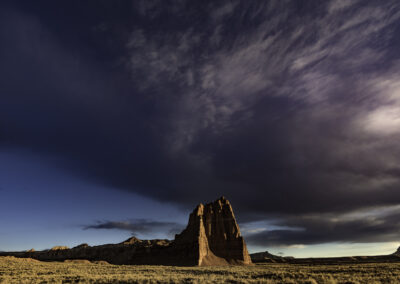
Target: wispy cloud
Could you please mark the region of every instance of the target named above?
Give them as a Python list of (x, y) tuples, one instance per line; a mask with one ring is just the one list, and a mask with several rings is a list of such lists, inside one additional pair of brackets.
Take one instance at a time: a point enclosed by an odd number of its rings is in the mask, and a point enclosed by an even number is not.
[(121, 221), (98, 221), (94, 224), (84, 226), (83, 229), (95, 229), (118, 230), (122, 230), (131, 232), (133, 234), (145, 234), (153, 233), (151, 234), (163, 233), (169, 235), (180, 232), (185, 227), (181, 224), (170, 222), (163, 222), (145, 219), (131, 219), (133, 220)]
[[(306, 15), (302, 17), (286, 14), (290, 6), (282, 7), (259, 5), (258, 9), (251, 10), (248, 17), (257, 17), (263, 11), (262, 15), (274, 14), (262, 21), (249, 32), (221, 35), (220, 30), (227, 30), (224, 24), (214, 25), (213, 35), (223, 36), (227, 44), (213, 48), (214, 39), (209, 37), (210, 30), (195, 33), (192, 27), (174, 34), (161, 34), (147, 33), (143, 30), (134, 32), (127, 46), (131, 51), (130, 63), (134, 80), (138, 73), (145, 77), (135, 81), (138, 85), (147, 88), (165, 88), (172, 82), (180, 86), (179, 93), (185, 94), (180, 98), (176, 119), (173, 123), (176, 131), (171, 143), (179, 149), (190, 146), (198, 132), (208, 128), (218, 133), (229, 130), (232, 119), (253, 119), (253, 107), (266, 96), (286, 96), (294, 100), (301, 100), (314, 104), (328, 101), (334, 107), (340, 97), (338, 93), (349, 87), (346, 83), (350, 74), (357, 73), (379, 62), (386, 53), (385, 49), (373, 49), (368, 43), (375, 39), (390, 36), (390, 30), (384, 30), (399, 18), (400, 14), (395, 12), (393, 3), (353, 8), (357, 1), (331, 1), (327, 6), (327, 11), (336, 13), (322, 13), (312, 20)], [(239, 14), (234, 12), (235, 3), (229, 3), (217, 9), (215, 13), (237, 18)], [(340, 22), (337, 13), (342, 13)], [(142, 40), (145, 33), (146, 41)], [(275, 9), (281, 9), (278, 14)]]

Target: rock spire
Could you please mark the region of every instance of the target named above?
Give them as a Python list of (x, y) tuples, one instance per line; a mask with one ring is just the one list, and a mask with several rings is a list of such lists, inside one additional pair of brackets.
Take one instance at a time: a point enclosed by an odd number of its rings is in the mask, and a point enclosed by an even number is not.
[(225, 197), (221, 198), (211, 203), (204, 205), (200, 203), (190, 215), (188, 224), (185, 230), (180, 234), (175, 236), (175, 246), (181, 249), (187, 247), (191, 247), (188, 257), (193, 264), (202, 266), (207, 265), (240, 264), (251, 264), (251, 259), (248, 253), (246, 245), (244, 240), (240, 233), (240, 230), (235, 218), (232, 207), (229, 202)]

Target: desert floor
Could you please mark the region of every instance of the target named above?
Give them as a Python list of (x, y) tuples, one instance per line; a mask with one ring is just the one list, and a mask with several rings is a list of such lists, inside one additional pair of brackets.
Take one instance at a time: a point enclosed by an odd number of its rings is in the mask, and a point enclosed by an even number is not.
[(69, 262), (42, 262), (30, 259), (20, 259), (12, 257), (0, 257), (0, 283), (400, 283), (400, 263), (387, 263), (340, 265), (310, 265), (287, 264), (260, 264), (249, 266), (203, 267), (142, 266), (112, 265), (103, 262), (93, 263), (86, 260)]

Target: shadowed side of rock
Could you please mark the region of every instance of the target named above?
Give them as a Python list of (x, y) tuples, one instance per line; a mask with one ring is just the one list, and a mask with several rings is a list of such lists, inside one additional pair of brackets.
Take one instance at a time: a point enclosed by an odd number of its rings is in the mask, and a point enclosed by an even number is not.
[(222, 198), (212, 203), (206, 205), (204, 215), (204, 224), (206, 233), (211, 251), (217, 256), (225, 259), (232, 264), (251, 264), (251, 259), (247, 250), (247, 247), (243, 238), (240, 233), (240, 230), (235, 218), (232, 208), (228, 200), (223, 197)]
[(205, 230), (203, 218), (204, 209), (204, 205), (200, 203), (196, 208), (190, 215), (188, 224), (186, 228), (182, 233), (175, 236), (175, 240), (173, 246), (175, 251), (182, 255), (182, 259), (186, 259), (186, 262), (192, 265), (204, 265), (213, 263), (221, 265), (227, 265), (226, 261), (215, 256), (211, 250), (209, 246), (208, 241)]

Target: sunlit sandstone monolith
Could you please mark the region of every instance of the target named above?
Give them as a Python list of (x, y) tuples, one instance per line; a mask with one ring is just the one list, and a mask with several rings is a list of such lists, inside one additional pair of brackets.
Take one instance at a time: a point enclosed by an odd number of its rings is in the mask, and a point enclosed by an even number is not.
[(251, 264), (251, 260), (245, 243), (242, 237), (231, 206), (228, 200), (222, 197), (214, 202), (204, 205), (200, 203), (190, 215), (188, 224), (185, 230), (180, 234), (175, 236), (174, 246), (180, 250), (186, 248), (189, 253), (186, 257), (195, 265), (201, 265), (246, 264)]

